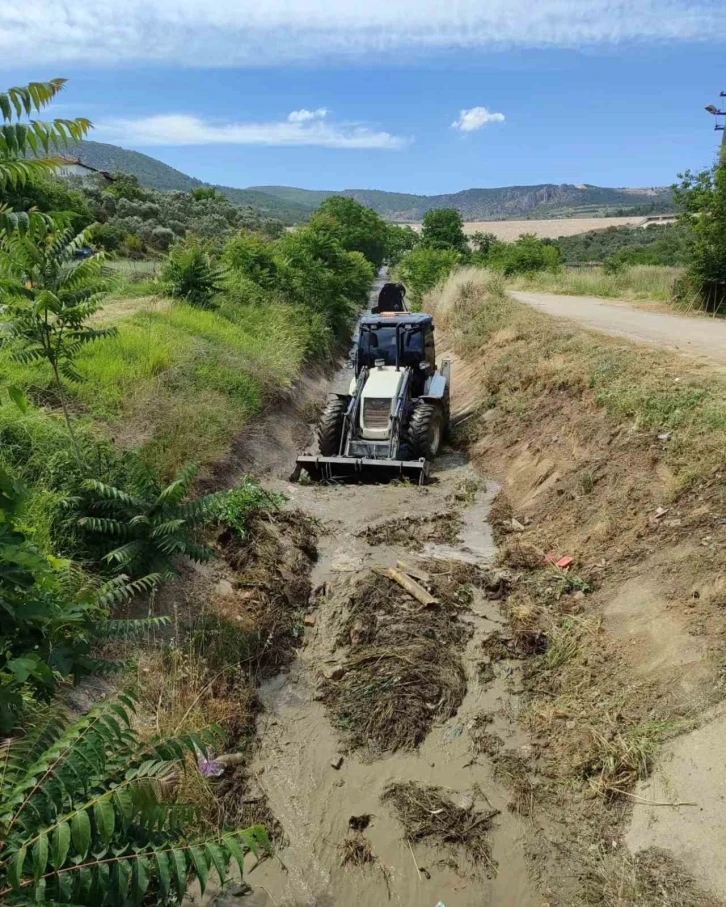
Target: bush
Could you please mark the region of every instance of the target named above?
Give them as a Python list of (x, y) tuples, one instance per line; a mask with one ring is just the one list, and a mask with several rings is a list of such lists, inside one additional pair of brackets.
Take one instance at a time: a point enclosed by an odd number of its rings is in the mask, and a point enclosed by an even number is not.
[(277, 265), (275, 259), (274, 243), (259, 235), (243, 232), (233, 237), (225, 244), (222, 258), (224, 262), (235, 274), (247, 279), (265, 289), (271, 289), (275, 286), (277, 277)]
[(19, 715), (29, 707), (35, 698), (50, 700), (60, 679), (79, 676), (92, 671), (107, 672), (119, 666), (94, 658), (93, 648), (110, 636), (140, 631), (163, 622), (160, 618), (143, 621), (108, 621), (108, 608), (150, 587), (149, 582), (128, 583), (124, 577), (96, 589), (80, 574), (57, 560), (53, 562), (40, 553), (32, 543), (22, 525), (22, 512), (25, 496), (22, 486), (4, 470), (0, 469), (0, 600), (3, 616), (0, 632), (0, 729), (5, 733), (12, 730)]
[(507, 276), (530, 273), (547, 270), (555, 271), (562, 265), (562, 256), (558, 247), (548, 240), (539, 239), (533, 234), (523, 234), (513, 243), (494, 242), (489, 245), (487, 254), (475, 256), (475, 260), (487, 267), (502, 271)]
[(218, 496), (213, 509), (214, 514), (218, 520), (235, 530), (240, 537), (244, 538), (247, 533), (251, 519), (260, 511), (279, 510), (286, 500), (283, 494), (275, 493), (269, 493), (252, 477), (246, 476), (240, 484), (230, 491)]
[(451, 249), (437, 249), (420, 246), (407, 254), (403, 259), (400, 266), (400, 273), (403, 280), (411, 292), (412, 299), (419, 302), (423, 295), (447, 277), (461, 261), (459, 253)]
[(114, 570), (138, 579), (143, 578), (151, 588), (175, 572), (175, 559), (182, 555), (198, 562), (209, 560), (213, 552), (198, 541), (196, 529), (214, 512), (215, 495), (209, 495), (185, 502), (197, 472), (196, 466), (188, 466), (169, 486), (163, 487), (154, 471), (139, 464), (122, 489), (91, 478), (84, 483), (88, 496), (85, 507), (89, 514), (78, 521), (105, 549), (101, 559)]
[(222, 292), (222, 271), (214, 265), (208, 250), (196, 237), (192, 237), (173, 246), (162, 273), (162, 279), (167, 286), (167, 290), (172, 297), (182, 299), (197, 307), (208, 308), (213, 305), (215, 297)]
[(245, 853), (269, 849), (268, 837), (261, 826), (225, 833), (206, 839), (190, 835), (199, 809), (178, 796), (180, 776), (189, 769), (187, 765), (219, 738), (217, 732), (211, 731), (143, 742), (132, 724), (136, 700), (123, 694), (82, 716), (71, 726), (51, 711), (22, 737), (3, 743), (3, 771), (0, 780), (0, 838), (3, 842), (3, 858), (0, 862), (0, 898), (5, 905), (31, 904), (124, 907), (129, 904), (179, 904), (184, 900), (189, 880), (197, 879), (203, 894), (210, 871), (218, 874), (220, 886), (226, 881), (231, 859), (243, 874)]

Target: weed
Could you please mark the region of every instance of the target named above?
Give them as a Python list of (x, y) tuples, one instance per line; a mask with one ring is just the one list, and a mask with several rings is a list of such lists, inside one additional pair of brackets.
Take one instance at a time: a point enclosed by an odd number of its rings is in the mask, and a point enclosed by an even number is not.
[(597, 297), (670, 301), (673, 296), (674, 286), (683, 269), (671, 267), (650, 265), (634, 265), (612, 273), (607, 273), (601, 269), (564, 268), (557, 271), (544, 271), (517, 278), (512, 284), (515, 288), (525, 290), (537, 289), (544, 292)]

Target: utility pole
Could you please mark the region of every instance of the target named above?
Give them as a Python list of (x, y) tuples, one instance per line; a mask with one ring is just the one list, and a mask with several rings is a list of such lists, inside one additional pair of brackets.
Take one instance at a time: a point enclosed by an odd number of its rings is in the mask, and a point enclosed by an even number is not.
[[(719, 160), (722, 165), (726, 165), (726, 123), (719, 123), (717, 120), (714, 126), (715, 131), (722, 131), (723, 134), (721, 144)], [(713, 105), (708, 105), (705, 109), (707, 112), (716, 117), (726, 117), (726, 110), (723, 110)], [(721, 91), (719, 96), (726, 99), (726, 91)]]

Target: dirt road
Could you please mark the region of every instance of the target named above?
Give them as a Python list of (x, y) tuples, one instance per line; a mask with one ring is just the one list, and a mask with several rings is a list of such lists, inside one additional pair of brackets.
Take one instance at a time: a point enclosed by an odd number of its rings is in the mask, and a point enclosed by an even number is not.
[(676, 351), (680, 354), (712, 361), (722, 365), (726, 364), (726, 321), (707, 318), (692, 318), (679, 315), (645, 311), (624, 302), (587, 297), (512, 291), (510, 296), (551, 315), (575, 320), (587, 327), (615, 336), (625, 337), (631, 340)]

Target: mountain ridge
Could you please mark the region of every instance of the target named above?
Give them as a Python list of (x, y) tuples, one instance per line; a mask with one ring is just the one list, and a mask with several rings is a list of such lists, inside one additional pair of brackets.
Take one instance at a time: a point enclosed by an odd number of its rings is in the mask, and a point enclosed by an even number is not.
[[(463, 189), (457, 192), (429, 196), (372, 189), (316, 190), (274, 185), (245, 187), (214, 186), (235, 204), (252, 206), (289, 224), (304, 221), (328, 196), (339, 195), (350, 197), (374, 209), (387, 220), (412, 223), (421, 221), (427, 210), (449, 207), (458, 209), (465, 221), (490, 220), (524, 220), (535, 217), (603, 216), (619, 213), (635, 214), (670, 211), (673, 207), (672, 191), (664, 187), (633, 188), (629, 187), (612, 188), (590, 185), (542, 183), (534, 185)], [(182, 172), (148, 155), (105, 143), (84, 141), (68, 150), (85, 163), (100, 170), (121, 171), (137, 176), (142, 184), (155, 189), (184, 191), (210, 184)]]

